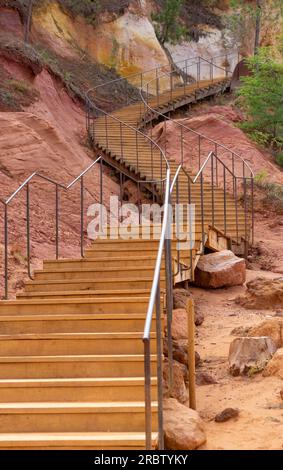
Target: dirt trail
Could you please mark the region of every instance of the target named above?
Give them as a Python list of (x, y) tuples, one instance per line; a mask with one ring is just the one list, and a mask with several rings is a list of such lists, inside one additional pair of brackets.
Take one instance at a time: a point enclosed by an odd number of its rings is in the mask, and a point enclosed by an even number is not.
[[(214, 385), (197, 386), (197, 406), (201, 416), (206, 421), (207, 441), (203, 449), (241, 450), (246, 449), (283, 449), (283, 403), (279, 393), (283, 386), (283, 381), (276, 377), (263, 378), (261, 373), (251, 377), (230, 377), (228, 370), (228, 354), (230, 342), (237, 336), (231, 335), (232, 329), (240, 327), (250, 327), (272, 316), (275, 312), (265, 311), (249, 311), (235, 304), (233, 299), (245, 290), (245, 287), (234, 287), (234, 288), (206, 291), (196, 288), (191, 288), (196, 301), (205, 315), (205, 322), (197, 329), (196, 348), (202, 359), (202, 364), (198, 370), (207, 372), (215, 377), (218, 383)], [(223, 423), (216, 423), (214, 419), (215, 415), (227, 407), (238, 408), (240, 412), (239, 417)], [(248, 280), (258, 276), (273, 277), (279, 277), (276, 273), (248, 270), (247, 275)]]

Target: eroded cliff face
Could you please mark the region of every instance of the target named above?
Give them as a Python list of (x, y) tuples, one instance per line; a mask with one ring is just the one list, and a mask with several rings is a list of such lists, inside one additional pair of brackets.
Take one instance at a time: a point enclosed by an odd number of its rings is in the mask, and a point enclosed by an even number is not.
[[(115, 68), (120, 75), (125, 76), (154, 68), (159, 65), (168, 65), (168, 59), (157, 39), (153, 26), (148, 17), (148, 5), (145, 1), (133, 3), (121, 16), (105, 13), (101, 15), (96, 25), (88, 24), (86, 20), (80, 16), (74, 18), (62, 10), (56, 2), (48, 2), (34, 11), (32, 32), (33, 36), (42, 40), (61, 55), (68, 57), (72, 56), (81, 57), (85, 52), (93, 59), (111, 68)], [(154, 77), (149, 74), (147, 78), (149, 80)]]
[[(33, 19), (32, 34), (35, 39), (42, 41), (61, 55), (65, 57), (81, 57), (86, 53), (92, 59), (116, 70), (120, 75), (125, 76), (152, 69), (158, 66), (169, 66), (168, 58), (157, 38), (151, 18), (151, 13), (156, 7), (156, 3), (152, 0), (133, 0), (122, 12), (104, 11), (100, 13), (95, 23), (89, 21), (81, 16), (73, 16), (62, 8), (56, 1), (47, 0), (34, 10)], [(197, 41), (186, 41), (180, 44), (167, 46), (175, 62), (192, 57), (219, 58), (215, 61), (220, 68), (215, 70), (215, 74), (219, 76), (225, 74), (225, 67), (233, 71), (238, 61), (237, 54), (228, 56), (230, 52), (239, 50), (243, 56), (247, 56), (253, 53), (254, 41), (254, 27), (253, 20), (247, 19), (245, 24), (236, 31), (232, 31), (227, 28), (220, 29), (206, 25), (198, 25), (208, 34)], [(278, 36), (282, 28), (282, 21), (275, 21), (271, 29), (269, 19), (265, 16), (262, 21), (261, 45), (275, 45)], [(218, 8), (215, 12), (224, 22), (226, 17), (232, 16), (232, 10), (228, 8), (229, 2), (219, 2)], [(210, 67), (202, 67), (202, 73), (201, 78), (206, 79), (210, 76)], [(132, 77), (131, 82), (136, 85), (140, 86), (140, 78)], [(153, 72), (146, 75), (145, 80), (150, 81), (155, 77)], [(191, 67), (191, 75), (196, 75), (193, 65)]]

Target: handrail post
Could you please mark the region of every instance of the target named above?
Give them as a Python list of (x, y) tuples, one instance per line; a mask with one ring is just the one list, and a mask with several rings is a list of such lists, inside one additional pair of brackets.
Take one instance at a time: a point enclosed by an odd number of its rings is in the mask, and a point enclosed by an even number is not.
[(157, 376), (158, 398), (158, 428), (159, 450), (164, 450), (164, 443), (163, 420), (163, 376), (162, 367), (163, 363), (162, 338), (162, 326), (161, 317), (160, 294), (160, 277), (158, 283), (156, 294), (155, 309), (156, 307), (156, 331), (157, 353)]
[(83, 176), (81, 176), (80, 181), (80, 213), (80, 242), (81, 256), (83, 259), (84, 255), (84, 181)]
[(227, 205), (226, 188), (226, 168), (224, 164), (223, 168), (223, 172), (224, 190), (224, 233), (226, 236), (227, 230)]
[(107, 149), (109, 148), (108, 143), (108, 125), (107, 120), (107, 116), (105, 113), (105, 129), (106, 145)]
[(204, 235), (205, 237), (204, 232), (204, 199), (203, 182), (203, 172), (201, 172), (201, 215), (202, 233), (202, 240), (203, 250), (204, 252), (204, 246), (205, 244)]
[(211, 159), (211, 175), (212, 193), (212, 225), (214, 228), (215, 216), (215, 209), (214, 192), (214, 154), (212, 154)]
[(180, 136), (181, 140), (181, 163), (183, 166), (184, 156), (184, 149), (183, 134), (183, 126), (181, 126), (181, 138)]
[(254, 180), (252, 176), (251, 177), (251, 209), (252, 227), (252, 246), (254, 243)]
[[(169, 378), (169, 393), (171, 396), (173, 385), (173, 355), (172, 332), (172, 324), (173, 302), (173, 294), (172, 290), (173, 286), (172, 261), (171, 235), (172, 234), (167, 232), (167, 236), (165, 242), (165, 260), (166, 282), (166, 301), (167, 323), (167, 330), (168, 352), (168, 356)], [(169, 229), (171, 230), (171, 223)]]
[(136, 140), (135, 138), (136, 142), (136, 165), (137, 173), (139, 173), (139, 152), (138, 137), (138, 133), (136, 130)]
[(4, 210), (4, 270), (5, 296), (6, 301), (8, 298), (8, 207), (5, 203)]
[(235, 182), (235, 206), (236, 224), (236, 229), (237, 245), (239, 242), (239, 231), (238, 214), (238, 202), (237, 185), (237, 178), (238, 177), (234, 176)]
[(124, 156), (123, 141), (123, 135), (122, 126), (122, 122), (120, 122), (120, 149), (122, 162), (122, 164), (124, 160)]
[[(247, 246), (247, 187), (246, 178), (244, 178), (244, 211), (245, 229), (245, 247)], [(245, 257), (247, 257), (247, 249), (245, 248)]]
[(145, 450), (152, 450), (152, 427), (151, 404), (151, 364), (150, 343), (150, 339), (144, 339), (144, 363), (145, 385), (145, 427), (146, 443)]
[(58, 260), (59, 256), (59, 189), (58, 184), (56, 184), (55, 189), (55, 234), (56, 252), (56, 260)]
[(30, 198), (29, 183), (27, 183), (26, 188), (26, 220), (27, 240), (27, 261), (28, 275), (31, 280), (32, 278), (31, 274), (30, 261)]

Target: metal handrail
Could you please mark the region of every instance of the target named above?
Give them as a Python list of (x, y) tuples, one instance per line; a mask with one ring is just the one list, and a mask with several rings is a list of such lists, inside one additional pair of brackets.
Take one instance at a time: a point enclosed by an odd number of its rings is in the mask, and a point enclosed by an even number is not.
[[(158, 424), (159, 450), (164, 450), (163, 421), (163, 389), (162, 382), (163, 378), (162, 369), (162, 331), (160, 301), (160, 273), (164, 248), (166, 249), (165, 262), (167, 290), (167, 303), (172, 296), (170, 285), (172, 284), (171, 267), (171, 253), (168, 234), (168, 223), (171, 227), (170, 212), (170, 168), (168, 168), (166, 174), (166, 186), (164, 200), (164, 210), (162, 226), (155, 266), (150, 296), (146, 317), (143, 335), (144, 351), (145, 385), (145, 408), (146, 430), (146, 449), (151, 450), (152, 446), (151, 408), (151, 362), (150, 343), (151, 329), (154, 310), (156, 315), (157, 353), (157, 375), (158, 397)], [(167, 311), (167, 329), (169, 326), (168, 337), (170, 337), (171, 325), (171, 316), (169, 311)], [(168, 343), (168, 352), (172, 353), (172, 343), (170, 348)]]
[[(117, 167), (105, 159), (101, 155), (68, 184), (64, 184), (52, 178), (38, 172), (34, 172), (6, 199), (0, 198), (0, 202), (4, 208), (4, 298), (8, 299), (9, 294), (8, 281), (8, 247), (9, 243), (8, 230), (8, 208), (10, 204), (20, 192), (26, 189), (26, 219), (27, 229), (26, 233), (27, 239), (27, 270), (29, 278), (32, 279), (31, 268), (30, 229), (30, 183), (36, 178), (52, 184), (55, 188), (55, 231), (56, 233), (55, 238), (56, 260), (59, 256), (59, 189), (67, 191), (73, 187), (80, 180), (80, 248), (81, 256), (84, 257), (84, 236), (83, 232), (84, 218), (83, 214), (84, 204), (84, 198), (83, 194), (84, 188), (84, 177), (96, 164), (100, 163), (100, 202), (102, 203), (103, 169), (103, 162), (116, 170), (122, 175), (127, 175), (122, 169)], [(131, 175), (126, 176), (138, 185), (139, 192), (141, 185), (151, 183), (156, 184), (162, 184), (167, 180), (164, 178), (151, 181), (135, 178)], [(121, 185), (121, 177), (120, 184)]]
[[(88, 96), (91, 91), (94, 91), (99, 88), (105, 86), (116, 83), (122, 81), (128, 81), (133, 78), (135, 78), (153, 71), (162, 69), (167, 67), (171, 67), (171, 65), (160, 64), (156, 67), (153, 67), (145, 70), (141, 72), (138, 72), (114, 79), (104, 82), (100, 84), (95, 87), (92, 87), (87, 90), (86, 95)], [(209, 61), (210, 60), (199, 56), (195, 56), (191, 57), (174, 62), (174, 64), (178, 66), (178, 64), (185, 63), (191, 60), (199, 59), (199, 58), (205, 61)], [(239, 51), (236, 49), (235, 51), (228, 53), (224, 53), (220, 55), (216, 56), (212, 58), (214, 60), (223, 57), (227, 57), (233, 55), (238, 55), (239, 58)], [(216, 63), (215, 66), (217, 66)]]
[[(198, 132), (191, 128), (177, 121), (174, 121), (174, 124), (181, 128), (186, 130), (196, 135), (199, 139), (203, 139), (224, 150), (230, 153), (240, 160), (246, 167), (250, 173), (251, 177), (255, 177), (253, 171), (248, 163), (242, 156), (220, 143), (203, 134)], [(171, 121), (170, 117), (167, 116), (158, 110), (158, 109), (151, 107), (148, 101), (148, 95), (146, 100), (141, 92), (140, 94), (141, 99), (146, 107), (152, 112), (156, 114), (166, 120)], [(151, 83), (155, 81), (154, 79), (147, 83), (147, 87)], [(214, 66), (216, 65), (211, 62), (212, 65)], [(217, 66), (216, 66), (216, 67), (221, 68)], [(158, 77), (161, 78), (163, 77)]]
[(63, 189), (67, 190), (70, 188), (94, 166), (97, 162), (101, 160), (102, 156), (100, 156), (79, 175), (71, 182), (67, 185), (65, 185), (56, 181), (51, 178), (41, 174), (42, 173), (35, 172), (30, 175), (6, 200), (1, 199), (0, 197), (0, 202), (5, 205), (8, 205), (21, 190), (35, 177), (45, 180)]

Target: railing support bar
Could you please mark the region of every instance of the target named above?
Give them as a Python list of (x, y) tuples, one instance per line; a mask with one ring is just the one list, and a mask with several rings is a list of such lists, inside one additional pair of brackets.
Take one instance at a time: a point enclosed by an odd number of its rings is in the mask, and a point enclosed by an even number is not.
[(156, 300), (155, 304), (156, 312), (156, 330), (157, 352), (157, 375), (158, 397), (158, 432), (159, 450), (164, 450), (164, 443), (163, 420), (163, 374), (162, 370), (163, 360), (162, 335), (161, 311), (160, 300), (160, 280), (159, 278), (156, 294)]

